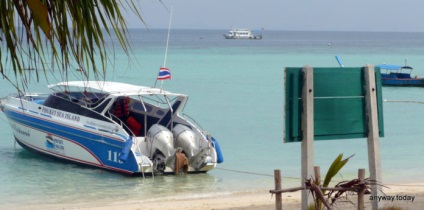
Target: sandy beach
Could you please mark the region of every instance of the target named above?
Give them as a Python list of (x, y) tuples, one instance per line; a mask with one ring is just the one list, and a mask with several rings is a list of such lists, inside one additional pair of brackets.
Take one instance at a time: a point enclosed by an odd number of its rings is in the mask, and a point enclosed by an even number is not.
[[(185, 197), (169, 198), (160, 198), (145, 200), (110, 201), (110, 200), (95, 201), (88, 203), (83, 203), (51, 204), (32, 206), (23, 206), (17, 208), (19, 209), (76, 209), (99, 210), (112, 210), (117, 209), (140, 210), (169, 210), (178, 208), (188, 210), (228, 210), (232, 209), (237, 210), (262, 210), (275, 209), (275, 197), (270, 194), (268, 189), (263, 190), (232, 193), (218, 195), (190, 198)], [(389, 185), (384, 190), (385, 196), (393, 196), (393, 201), (379, 201), (380, 208), (394, 206), (404, 209), (424, 209), (424, 183), (418, 184), (407, 184)], [(283, 209), (300, 209), (301, 204), (300, 191), (297, 192), (283, 193)], [(356, 209), (356, 206), (348, 202), (339, 201), (334, 209)], [(367, 194), (365, 197), (365, 209), (371, 209), (371, 203), (370, 198)], [(349, 199), (355, 204), (357, 197), (350, 194)]]

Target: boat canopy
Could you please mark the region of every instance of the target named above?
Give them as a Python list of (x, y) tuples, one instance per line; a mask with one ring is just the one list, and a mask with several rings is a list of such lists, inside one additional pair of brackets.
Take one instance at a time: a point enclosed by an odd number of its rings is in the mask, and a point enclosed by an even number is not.
[(98, 91), (108, 93), (114, 95), (162, 95), (187, 96), (183, 94), (173, 93), (169, 92), (162, 89), (135, 85), (128, 84), (116, 82), (104, 81), (68, 81), (66, 82), (62, 82), (55, 84), (48, 85), (48, 88), (54, 90), (58, 89), (62, 91), (71, 89), (77, 89), (81, 91), (94, 91), (92, 92)]
[(396, 65), (384, 64), (380, 64), (375, 66), (378, 67), (381, 69), (393, 70), (406, 69), (412, 70), (413, 68), (409, 66)]
[(235, 29), (231, 29), (230, 31), (235, 32), (251, 32), (251, 30), (246, 28), (233, 28)]

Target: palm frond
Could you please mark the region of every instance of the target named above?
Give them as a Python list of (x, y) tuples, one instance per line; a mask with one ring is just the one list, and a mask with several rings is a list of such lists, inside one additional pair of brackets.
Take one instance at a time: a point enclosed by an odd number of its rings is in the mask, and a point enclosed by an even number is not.
[[(23, 68), (31, 63), (41, 65), (41, 70), (36, 69), (36, 74), (47, 74), (45, 64), (49, 58), (60, 65), (63, 79), (67, 79), (69, 70), (72, 62), (85, 67), (86, 76), (106, 77), (106, 65), (109, 56), (105, 40), (106, 36), (116, 35), (118, 41), (124, 52), (128, 54), (131, 50), (128, 38), (128, 29), (121, 10), (127, 11), (127, 7), (144, 23), (139, 6), (135, 0), (126, 0), (124, 5), (121, 1), (109, 0), (65, 0), (61, 1), (49, 0), (32, 0), (28, 1), (16, 0), (0, 0), (0, 26), (1, 42), (5, 42), (6, 53), (0, 53), (0, 72), (5, 78), (7, 66), (13, 72), (17, 86), (19, 79), (23, 84), (24, 73)], [(31, 57), (26, 61), (25, 57)]]

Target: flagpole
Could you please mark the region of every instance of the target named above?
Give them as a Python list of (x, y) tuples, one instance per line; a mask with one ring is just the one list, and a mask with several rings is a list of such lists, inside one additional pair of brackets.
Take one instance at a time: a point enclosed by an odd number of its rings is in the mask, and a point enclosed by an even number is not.
[[(173, 5), (171, 8), (169, 22), (168, 30), (167, 39), (166, 47), (165, 51), (164, 62), (163, 67), (166, 67), (166, 63), (168, 50), (170, 35), (170, 32), (172, 19)], [(161, 88), (160, 88), (162, 91), (163, 84), (163, 80), (161, 80)]]
[(172, 19), (173, 5), (171, 8), (170, 15), (169, 24), (168, 31), (167, 40), (165, 54), (163, 67), (166, 67), (167, 54), (168, 50), (169, 42), (170, 35), (170, 31)]

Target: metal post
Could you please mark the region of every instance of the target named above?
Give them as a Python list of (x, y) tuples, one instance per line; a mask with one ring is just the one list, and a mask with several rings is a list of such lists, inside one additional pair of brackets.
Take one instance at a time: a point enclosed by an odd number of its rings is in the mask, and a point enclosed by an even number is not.
[[(302, 93), (303, 110), (302, 117), (302, 131), (303, 137), (301, 145), (302, 154), (301, 161), (301, 186), (305, 188), (305, 180), (312, 177), (313, 167), (313, 158), (314, 154), (313, 150), (314, 130), (314, 117), (313, 78), (313, 68), (310, 66), (306, 66), (301, 69), (304, 74), (304, 81)], [(309, 201), (312, 200), (307, 190), (302, 190), (302, 209), (307, 210), (309, 207)]]
[[(375, 74), (373, 65), (365, 65), (365, 71), (366, 97), (365, 96), (368, 122), (368, 131), (369, 129), (368, 138), (368, 155), (369, 163), (370, 179), (377, 182), (377, 183), (382, 184), (381, 164), (380, 155), (379, 131), (378, 122), (377, 99), (376, 95)], [(380, 194), (381, 187), (378, 187), (378, 185), (372, 185), (371, 188), (372, 192), (371, 195), (375, 198)], [(372, 210), (378, 210), (378, 199), (372, 199)]]

